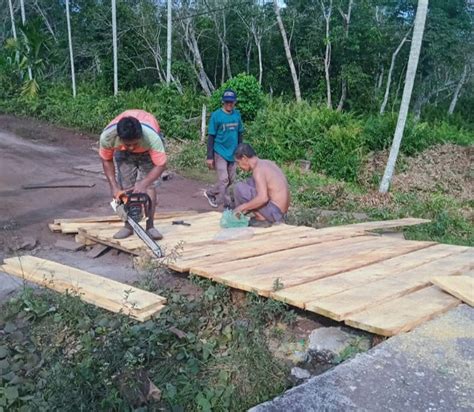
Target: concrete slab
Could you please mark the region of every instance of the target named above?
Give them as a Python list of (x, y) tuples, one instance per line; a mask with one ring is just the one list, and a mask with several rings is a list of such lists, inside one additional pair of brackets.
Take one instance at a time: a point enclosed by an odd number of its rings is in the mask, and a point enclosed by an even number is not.
[(348, 361), (321, 375), (314, 377), (303, 384), (288, 391), (280, 397), (252, 408), (250, 412), (264, 412), (353, 411), (474, 411), (474, 309), (466, 305), (461, 305), (442, 316), (408, 333), (391, 338), (368, 352)]

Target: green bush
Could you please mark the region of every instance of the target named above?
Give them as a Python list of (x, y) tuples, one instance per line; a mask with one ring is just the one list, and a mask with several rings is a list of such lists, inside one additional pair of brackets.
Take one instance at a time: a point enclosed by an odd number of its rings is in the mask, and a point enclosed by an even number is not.
[(268, 104), (265, 110), (261, 110), (254, 121), (248, 128), (247, 138), (255, 147), (258, 153), (262, 156), (276, 161), (291, 162), (300, 159), (311, 160), (313, 170), (325, 173), (329, 176), (351, 181), (356, 178), (362, 159), (364, 148), (361, 124), (353, 116), (306, 103), (284, 103), (280, 100), (274, 100)]
[(214, 110), (218, 109), (221, 105), (221, 99), (224, 91), (229, 88), (234, 90), (237, 94), (238, 101), (237, 106), (241, 114), (244, 121), (250, 121), (254, 119), (257, 113), (262, 107), (265, 101), (262, 89), (255, 77), (242, 73), (229, 80), (213, 93), (211, 100), (211, 109)]
[[(426, 149), (431, 146), (438, 144), (449, 143), (464, 145), (474, 144), (474, 133), (451, 124), (445, 121), (429, 124), (425, 122), (415, 122), (413, 118), (409, 117), (406, 125), (402, 142), (400, 149), (402, 153), (411, 156)], [(389, 149), (391, 145), (397, 121), (397, 115), (390, 113), (382, 116), (378, 115), (369, 116), (365, 122), (363, 129), (363, 134), (367, 148), (371, 151), (376, 151)]]
[(202, 102), (203, 99), (189, 92), (180, 95), (176, 90), (165, 86), (156, 86), (152, 88), (142, 88), (127, 92), (120, 92), (117, 97), (104, 95), (103, 90), (83, 84), (79, 87), (77, 97), (73, 98), (69, 87), (60, 84), (44, 86), (38, 99), (27, 99), (16, 97), (0, 101), (0, 111), (39, 118), (50, 122), (91, 132), (98, 133), (116, 116), (124, 110), (135, 108), (139, 108), (153, 113), (157, 118), (165, 135), (175, 138), (186, 139), (196, 139), (199, 135), (197, 124), (187, 120), (200, 115)]

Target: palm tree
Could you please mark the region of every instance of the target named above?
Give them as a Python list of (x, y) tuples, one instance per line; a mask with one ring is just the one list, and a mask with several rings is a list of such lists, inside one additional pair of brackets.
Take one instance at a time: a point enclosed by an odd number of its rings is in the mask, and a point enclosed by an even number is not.
[(400, 107), (398, 119), (391, 148), (389, 157), (379, 189), (379, 193), (387, 193), (392, 179), (407, 118), (415, 78), (418, 64), (428, 7), (428, 0), (419, 0), (415, 19), (411, 46), (406, 75), (405, 84)]

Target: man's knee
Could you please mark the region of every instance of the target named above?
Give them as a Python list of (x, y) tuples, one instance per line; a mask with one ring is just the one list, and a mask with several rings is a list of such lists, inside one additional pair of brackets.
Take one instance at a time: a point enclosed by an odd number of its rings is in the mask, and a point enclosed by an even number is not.
[(249, 189), (248, 185), (244, 182), (239, 182), (234, 185), (234, 198), (237, 204), (240, 204), (250, 200), (250, 194), (248, 189)]

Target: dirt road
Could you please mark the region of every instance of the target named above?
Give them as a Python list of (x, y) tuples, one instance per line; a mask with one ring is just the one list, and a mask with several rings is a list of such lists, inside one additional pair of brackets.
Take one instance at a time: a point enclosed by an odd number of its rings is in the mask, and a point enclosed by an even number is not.
[[(61, 251), (53, 247), (55, 242), (64, 235), (52, 234), (46, 225), (56, 218), (111, 214), (109, 188), (102, 174), (76, 170), (74, 166), (83, 165), (97, 166), (99, 162), (97, 151), (97, 137), (85, 135), (71, 130), (56, 127), (30, 119), (22, 119), (0, 114), (0, 258), (2, 259), (15, 253), (28, 253), (62, 262), (122, 281), (134, 281), (137, 275), (132, 269), (130, 256), (125, 255), (115, 256), (110, 253), (99, 259), (92, 260), (86, 257), (84, 252), (71, 252)], [(209, 210), (208, 204), (199, 193), (203, 187), (202, 183), (174, 175), (171, 180), (163, 182), (159, 190), (159, 210)], [(92, 188), (24, 190), (22, 185), (39, 184), (96, 184)], [(0, 273), (0, 301), (22, 283), (16, 279)], [(13, 252), (12, 247), (27, 240), (37, 243), (31, 252), (22, 251)]]

